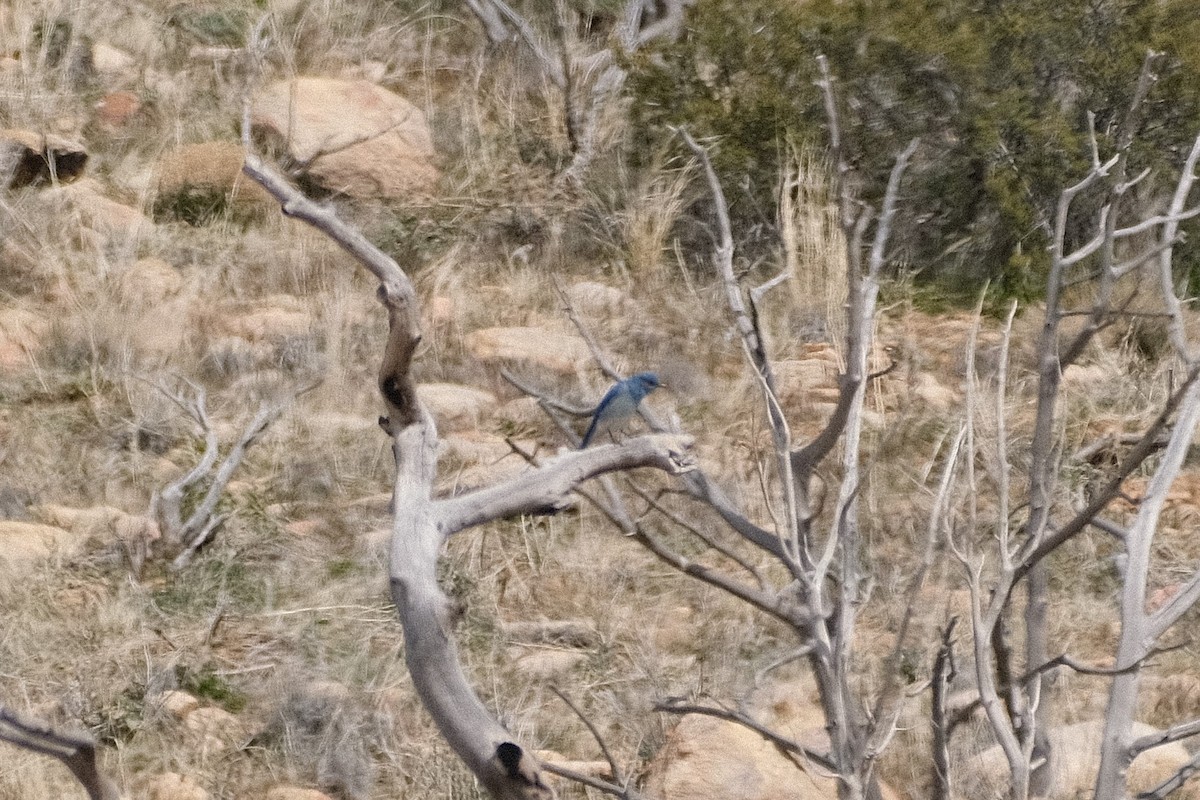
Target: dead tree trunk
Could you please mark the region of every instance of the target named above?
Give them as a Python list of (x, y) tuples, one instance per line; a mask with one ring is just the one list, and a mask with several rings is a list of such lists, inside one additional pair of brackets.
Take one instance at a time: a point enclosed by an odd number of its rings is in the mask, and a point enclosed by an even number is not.
[(579, 483), (603, 473), (641, 467), (678, 471), (688, 469), (690, 438), (679, 436), (643, 436), (622, 446), (566, 452), (540, 468), (493, 487), (449, 499), (435, 500), (431, 493), (437, 465), (437, 432), (432, 418), (418, 400), (410, 371), (412, 358), (420, 339), (418, 302), (410, 280), (399, 266), (328, 209), (312, 203), (256, 156), (248, 154), (244, 171), (281, 201), (283, 212), (312, 224), (353, 255), (380, 280), (379, 297), (388, 314), (390, 327), (377, 383), (388, 411), (379, 424), (391, 438), (396, 471), (393, 499), (394, 518), (389, 571), (391, 591), (404, 631), (405, 657), (417, 692), (447, 742), (493, 797), (503, 800), (529, 800), (554, 796), (543, 779), (539, 763), (493, 716), (479, 699), (464, 675), (453, 638), (454, 617), (450, 601), (437, 585), (436, 570), (444, 542), (452, 534), (481, 523), (561, 505)]

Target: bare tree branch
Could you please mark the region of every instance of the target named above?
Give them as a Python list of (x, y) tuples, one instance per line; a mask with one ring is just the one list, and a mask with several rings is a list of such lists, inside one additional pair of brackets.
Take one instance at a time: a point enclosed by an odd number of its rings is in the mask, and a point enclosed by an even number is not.
[[(551, 686), (551, 691), (563, 701), (576, 715), (584, 724), (596, 742), (609, 765), (614, 782), (611, 786), (619, 791), (615, 795), (626, 800), (640, 800), (640, 795), (631, 788), (631, 782), (618, 765), (604, 739), (591, 721), (573, 701), (556, 686)], [(601, 788), (589, 783), (595, 788)]]
[(719, 707), (695, 705), (678, 701), (666, 701), (655, 705), (654, 709), (661, 712), (680, 715), (699, 714), (737, 723), (757, 733), (772, 744), (786, 752), (799, 756), (830, 772), (836, 773), (837, 769), (835, 762), (826, 754), (804, 746), (787, 737), (781, 735), (741, 712)]
[(669, 472), (680, 472), (688, 470), (692, 462), (688, 452), (692, 443), (692, 437), (666, 434), (653, 434), (628, 440), (620, 445), (605, 445), (582, 450), (567, 451), (547, 461), (536, 471), (521, 474), (503, 483), (435, 503), (432, 511), (437, 525), (445, 536), (493, 519), (500, 519), (565, 504), (570, 492), (586, 480), (608, 472), (621, 471), (644, 466), (654, 466)]
[(61, 733), (45, 723), (22, 718), (7, 708), (0, 706), (0, 740), (59, 760), (83, 786), (91, 800), (122, 800), (123, 796), (118, 786), (102, 774), (97, 763), (96, 742), (90, 736)]

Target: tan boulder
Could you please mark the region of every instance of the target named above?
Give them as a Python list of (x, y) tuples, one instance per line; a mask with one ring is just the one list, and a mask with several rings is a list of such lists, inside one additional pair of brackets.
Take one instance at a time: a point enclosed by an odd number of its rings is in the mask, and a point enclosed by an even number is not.
[(207, 800), (211, 796), (191, 778), (170, 772), (157, 775), (145, 783), (143, 787), (143, 793), (147, 800)]
[[(441, 470), (437, 488), (438, 494), (455, 494), (466, 490), (492, 485), (526, 471), (533, 469), (526, 460), (516, 453), (502, 436), (480, 432), (459, 432), (443, 437), (439, 454), (446, 469)], [(536, 443), (528, 441), (517, 441), (518, 445), (527, 452), (536, 451)]]
[[(573, 760), (556, 751), (544, 750), (537, 750), (532, 753), (540, 762), (551, 764), (593, 778), (606, 781), (613, 781), (612, 768), (608, 761), (591, 761)], [(548, 772), (542, 776), (550, 781), (550, 785), (561, 793), (572, 783)]]
[(837, 780), (821, 773), (817, 767), (803, 769), (755, 732), (735, 723), (700, 715), (687, 715), (669, 732), (666, 743), (649, 765), (644, 785), (648, 794), (664, 800), (824, 800), (836, 800)]
[(561, 375), (572, 375), (590, 359), (590, 351), (585, 341), (576, 334), (539, 327), (499, 327), (473, 331), (465, 337), (466, 348), (472, 357), (484, 363), (521, 362)]
[(0, 566), (12, 569), (25, 568), (56, 555), (72, 556), (82, 549), (84, 537), (57, 527), (42, 524), (7, 520), (0, 520)]
[(181, 720), (185, 718), (191, 713), (199, 709), (201, 704), (199, 699), (189, 693), (178, 690), (168, 690), (158, 695), (151, 701), (153, 706), (166, 712), (175, 718)]
[(58, 194), (79, 217), (84, 226), (104, 236), (132, 238), (153, 228), (153, 223), (137, 209), (108, 198), (103, 188), (97, 180), (85, 178), (57, 190)]
[(199, 737), (205, 750), (223, 750), (235, 741), (244, 737), (246, 732), (241, 722), (237, 717), (221, 708), (213, 707), (200, 707), (183, 716), (184, 727)]
[(424, 113), (408, 100), (365, 80), (307, 77), (274, 83), (256, 96), (251, 114), (254, 130), (282, 144), (292, 158), (306, 166), (307, 173), (331, 191), (357, 198), (401, 199), (430, 192), (439, 178), (430, 131)]
[(106, 543), (121, 541), (131, 544), (139, 543), (143, 544), (159, 539), (161, 534), (156, 523), (146, 515), (130, 514), (119, 509), (107, 506), (98, 506), (87, 508), (75, 508), (51, 504), (32, 506), (30, 511), (35, 518), (49, 525), (64, 529), (80, 537)]
[(194, 331), (190, 323), (190, 301), (185, 297), (167, 298), (161, 303), (144, 305), (138, 313), (137, 324), (129, 327), (126, 332), (129, 338), (129, 345), (135, 353), (144, 358), (160, 361), (172, 358), (178, 354)]
[[(276, 208), (277, 204), (272, 196), (242, 172), (246, 154), (241, 145), (233, 142), (213, 141), (185, 145), (163, 156), (158, 165), (156, 209), (174, 209), (178, 212), (181, 207), (205, 203), (214, 211), (220, 200), (243, 212), (258, 212)], [(193, 222), (198, 221), (184, 216), (185, 221)]]
[(592, 318), (603, 319), (622, 316), (636, 310), (636, 305), (631, 297), (622, 290), (602, 283), (590, 281), (579, 281), (567, 288), (567, 297), (576, 310)]
[(930, 373), (921, 373), (917, 376), (913, 389), (913, 393), (916, 399), (931, 409), (943, 412), (948, 411), (956, 407), (962, 402), (958, 392), (944, 385)]
[(481, 418), (497, 405), (497, 398), (489, 392), (464, 385), (444, 383), (420, 384), (416, 389), (418, 397), (434, 417), (441, 431), (466, 430), (477, 428)]
[[(1051, 749), (1055, 754), (1048, 796), (1066, 798), (1091, 795), (1099, 767), (1103, 722), (1097, 719), (1056, 728), (1050, 734)], [(958, 795), (963, 800), (989, 800), (1008, 797), (1010, 784), (1007, 763), (1001, 748), (997, 745), (986, 750), (967, 764), (962, 776), (962, 785)], [(1130, 766), (1128, 774), (1128, 794), (1136, 794), (1151, 789), (1171, 776), (1190, 759), (1189, 751), (1180, 743), (1173, 743), (1144, 752)], [(1171, 797), (1189, 800), (1200, 798), (1200, 782), (1192, 780)], [(1155, 733), (1157, 729), (1142, 723), (1133, 723), (1132, 734), (1134, 738)]]
[(81, 144), (50, 134), (42, 134), (20, 129), (0, 129), (0, 182), (13, 189), (53, 181), (68, 182), (82, 175), (89, 156)]
[(549, 420), (545, 412), (541, 407), (537, 398), (531, 397), (520, 397), (501, 404), (492, 412), (492, 418), (512, 430), (527, 430), (546, 424)]
[(587, 653), (576, 650), (552, 649), (536, 649), (532, 651), (519, 647), (512, 648), (510, 654), (515, 668), (519, 673), (528, 678), (541, 681), (562, 677), (587, 660)]
[[(685, 715), (668, 735), (666, 743), (647, 768), (645, 789), (663, 800), (834, 800), (837, 796), (837, 781), (816, 764), (799, 765), (758, 734), (736, 723), (701, 715)], [(829, 748), (814, 680), (807, 675), (756, 690), (746, 705), (751, 716), (768, 728), (819, 753)], [(883, 800), (895, 800), (897, 794), (889, 786), (880, 785)]]
[(236, 337), (249, 342), (276, 341), (294, 336), (307, 335), (313, 331), (314, 319), (300, 299), (290, 295), (272, 295), (260, 300), (229, 303), (218, 309), (202, 323), (211, 338)]

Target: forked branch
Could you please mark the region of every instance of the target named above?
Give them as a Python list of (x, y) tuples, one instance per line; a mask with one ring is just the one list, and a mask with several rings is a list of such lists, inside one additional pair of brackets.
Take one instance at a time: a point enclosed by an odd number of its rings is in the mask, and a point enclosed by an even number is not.
[(59, 760), (83, 786), (91, 800), (122, 800), (123, 796), (118, 786), (101, 772), (97, 760), (96, 741), (89, 736), (63, 733), (44, 723), (23, 718), (0, 705), (0, 740)]

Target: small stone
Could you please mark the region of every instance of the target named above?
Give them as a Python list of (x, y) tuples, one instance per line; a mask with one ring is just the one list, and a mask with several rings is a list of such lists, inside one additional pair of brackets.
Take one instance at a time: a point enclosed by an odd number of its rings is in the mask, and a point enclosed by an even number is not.
[(158, 695), (153, 701), (154, 705), (170, 714), (177, 719), (182, 720), (192, 712), (200, 708), (201, 703), (198, 698), (186, 692), (178, 690), (168, 690)]
[(142, 104), (137, 95), (129, 91), (115, 91), (105, 95), (96, 104), (96, 120), (103, 127), (110, 130), (119, 128), (127, 124), (142, 108)]

